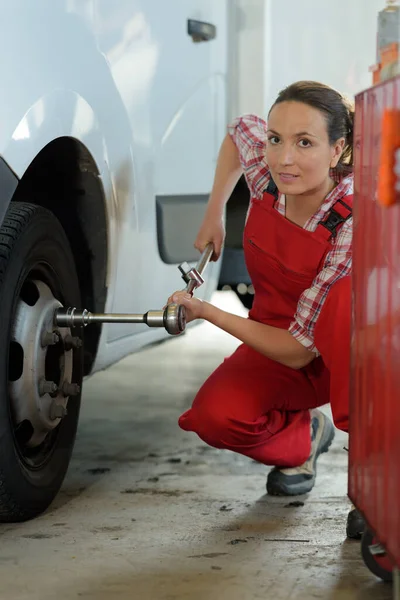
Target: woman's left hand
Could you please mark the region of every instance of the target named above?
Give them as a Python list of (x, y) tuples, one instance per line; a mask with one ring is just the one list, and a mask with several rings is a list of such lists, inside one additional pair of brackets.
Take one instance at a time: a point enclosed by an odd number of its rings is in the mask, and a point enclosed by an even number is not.
[(168, 298), (168, 304), (173, 303), (185, 306), (186, 310), (186, 319), (187, 323), (188, 323), (194, 320), (203, 318), (204, 303), (199, 299), (189, 295), (186, 291), (177, 291)]

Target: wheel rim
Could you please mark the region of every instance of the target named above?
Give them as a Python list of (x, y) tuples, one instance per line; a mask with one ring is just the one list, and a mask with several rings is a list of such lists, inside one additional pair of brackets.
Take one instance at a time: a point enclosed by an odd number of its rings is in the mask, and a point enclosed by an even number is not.
[(8, 383), (10, 407), (16, 448), (25, 465), (31, 469), (40, 468), (48, 459), (54, 449), (60, 424), (66, 413), (73, 373), (73, 348), (71, 344), (72, 336), (69, 328), (61, 328), (54, 326), (54, 311), (62, 305), (55, 297), (48, 284), (38, 279), (33, 272), (24, 281), (18, 297), (11, 330), (8, 363)]

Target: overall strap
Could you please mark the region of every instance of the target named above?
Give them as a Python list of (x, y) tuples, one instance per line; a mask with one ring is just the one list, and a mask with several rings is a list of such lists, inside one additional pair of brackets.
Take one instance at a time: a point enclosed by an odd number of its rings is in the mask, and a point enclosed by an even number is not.
[(352, 207), (353, 195), (345, 196), (345, 201), (342, 199), (337, 200), (333, 205), (324, 218), (324, 219), (319, 222), (315, 232), (318, 237), (327, 241), (335, 238), (340, 228), (352, 215)]
[(278, 189), (275, 183), (271, 177), (267, 186), (263, 193), (263, 201), (269, 201), (271, 205), (272, 208), (278, 199), (279, 198), (279, 194)]

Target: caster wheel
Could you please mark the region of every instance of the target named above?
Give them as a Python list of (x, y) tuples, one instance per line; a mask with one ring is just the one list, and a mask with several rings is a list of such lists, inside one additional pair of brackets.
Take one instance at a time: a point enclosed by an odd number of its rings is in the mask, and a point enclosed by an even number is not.
[(354, 509), (349, 512), (347, 520), (346, 532), (347, 538), (352, 539), (361, 540), (365, 527), (365, 522), (362, 516), (357, 509)]
[(362, 537), (361, 546), (362, 557), (366, 565), (373, 574), (385, 582), (393, 582), (393, 566), (389, 558), (386, 554), (382, 555), (373, 553), (372, 550), (374, 546), (379, 544), (378, 540), (370, 530), (366, 528)]

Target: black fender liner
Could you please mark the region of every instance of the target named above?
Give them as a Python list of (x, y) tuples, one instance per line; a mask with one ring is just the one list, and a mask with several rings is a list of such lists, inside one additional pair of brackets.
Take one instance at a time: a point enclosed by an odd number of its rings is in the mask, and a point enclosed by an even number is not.
[(7, 210), (12, 199), (19, 182), (18, 178), (3, 158), (0, 157), (0, 226), (3, 221)]

